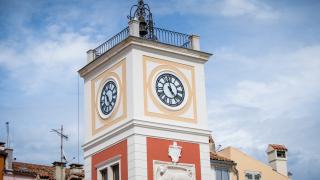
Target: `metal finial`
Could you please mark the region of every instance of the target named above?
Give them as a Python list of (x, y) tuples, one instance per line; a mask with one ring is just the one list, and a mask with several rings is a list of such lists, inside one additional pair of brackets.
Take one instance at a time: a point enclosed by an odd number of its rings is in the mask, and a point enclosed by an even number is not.
[(129, 20), (138, 20), (139, 22), (139, 31), (140, 37), (146, 38), (149, 39), (156, 39), (156, 37), (154, 35), (154, 26), (153, 17), (150, 8), (148, 4), (145, 4), (143, 0), (138, 0), (138, 4), (132, 6), (130, 10), (130, 13), (128, 17)]

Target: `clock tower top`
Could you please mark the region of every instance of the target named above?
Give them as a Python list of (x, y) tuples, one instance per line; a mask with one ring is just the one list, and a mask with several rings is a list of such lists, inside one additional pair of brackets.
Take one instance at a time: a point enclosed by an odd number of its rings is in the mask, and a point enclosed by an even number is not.
[[(86, 138), (88, 141), (99, 134), (103, 135), (106, 130), (126, 120), (149, 119), (148, 115), (158, 119), (177, 120), (181, 122), (175, 125), (187, 127), (197, 127), (208, 130), (207, 123), (205, 99), (204, 68), (204, 64), (212, 54), (200, 51), (200, 37), (196, 35), (190, 35), (160, 28), (154, 26), (153, 15), (148, 4), (145, 4), (143, 0), (138, 0), (137, 4), (131, 7), (128, 17), (128, 26), (117, 34), (96, 48), (88, 51), (87, 56), (88, 63), (83, 68), (79, 70), (79, 74), (84, 78), (85, 84), (91, 88), (86, 91), (87, 100), (93, 102), (85, 104), (87, 111), (88, 127), (92, 126), (88, 131)], [(140, 82), (136, 82), (137, 79), (144, 80)], [(144, 92), (140, 95), (138, 92)]]
[[(198, 178), (201, 173), (202, 179), (211, 179), (205, 175), (210, 174), (210, 165), (206, 160), (209, 148), (208, 143), (211, 132), (208, 128), (204, 74), (204, 65), (212, 54), (200, 51), (200, 37), (155, 27), (150, 7), (143, 0), (139, 0), (137, 4), (130, 9), (128, 26), (111, 38), (96, 48), (87, 51), (87, 64), (79, 70), (79, 74), (84, 80), (85, 132), (84, 155), (89, 169), (86, 175), (89, 179), (97, 179), (97, 171), (103, 175), (105, 168), (111, 171), (114, 166), (112, 162), (123, 164), (118, 167), (131, 169), (127, 173), (122, 175), (123, 179), (129, 176), (141, 180), (152, 179), (153, 174), (157, 173), (157, 167), (164, 167), (166, 163), (152, 161), (169, 158), (168, 154), (160, 155), (163, 157), (153, 157), (152, 153), (154, 146), (166, 145), (172, 145), (171, 152), (182, 151), (181, 161), (194, 164), (185, 166), (178, 163), (174, 164), (180, 166)], [(196, 157), (189, 161), (185, 159), (186, 156)], [(205, 164), (200, 171), (199, 164)], [(111, 159), (103, 159), (115, 154)], [(144, 168), (149, 173), (142, 173)], [(129, 162), (124, 167), (123, 162)], [(167, 148), (161, 152), (168, 152)]]

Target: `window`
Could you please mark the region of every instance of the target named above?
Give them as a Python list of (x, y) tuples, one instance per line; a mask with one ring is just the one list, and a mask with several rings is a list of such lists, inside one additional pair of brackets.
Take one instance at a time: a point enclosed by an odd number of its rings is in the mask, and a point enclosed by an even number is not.
[(261, 180), (261, 176), (259, 172), (247, 172), (245, 175), (245, 180)]
[(229, 180), (229, 173), (228, 169), (221, 168), (217, 168), (216, 171), (216, 180)]
[(121, 179), (120, 172), (120, 166), (121, 166), (120, 162), (120, 158), (118, 157), (114, 158), (112, 158), (112, 159), (105, 162), (97, 168), (98, 178), (98, 180), (119, 180)]
[(113, 174), (113, 180), (119, 180), (119, 164), (116, 164), (112, 166), (111, 167)]
[(284, 158), (286, 158), (286, 152), (284, 151), (277, 151), (277, 157)]
[(101, 175), (102, 178), (100, 179), (104, 180), (108, 180), (108, 168), (107, 168), (105, 169), (104, 169), (100, 171)]

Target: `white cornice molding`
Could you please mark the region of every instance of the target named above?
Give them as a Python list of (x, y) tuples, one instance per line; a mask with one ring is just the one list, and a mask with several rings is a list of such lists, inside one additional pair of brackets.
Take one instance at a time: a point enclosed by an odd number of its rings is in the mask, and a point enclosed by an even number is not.
[[(155, 122), (146, 121), (144, 120), (135, 119), (127, 121), (119, 125), (118, 123), (113, 129), (108, 129), (108, 131), (101, 135), (85, 143), (82, 147), (85, 152), (91, 150), (95, 147), (117, 136), (121, 135), (122, 140), (127, 138), (133, 135), (141, 135), (154, 137), (165, 138), (165, 136), (162, 137), (158, 135), (153, 135), (147, 132), (142, 131), (145, 130), (151, 130), (154, 132), (156, 131), (171, 132), (179, 134), (190, 135), (200, 137), (209, 137), (212, 131), (204, 129), (187, 127), (168, 124)], [(191, 139), (187, 142), (202, 143), (209, 143), (203, 141), (199, 139)], [(187, 141), (182, 139), (186, 136), (184, 136), (183, 138), (175, 137), (170, 138), (173, 140)], [(134, 128), (140, 128), (139, 131), (135, 131)]]

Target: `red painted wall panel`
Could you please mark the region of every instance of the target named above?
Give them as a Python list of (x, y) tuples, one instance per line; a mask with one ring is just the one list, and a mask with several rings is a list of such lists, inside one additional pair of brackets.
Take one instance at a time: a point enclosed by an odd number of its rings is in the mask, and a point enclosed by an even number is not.
[(127, 180), (128, 178), (128, 167), (127, 148), (127, 140), (125, 140), (108, 148), (92, 156), (92, 180), (97, 180), (97, 170), (96, 166), (101, 163), (116, 156), (120, 155), (121, 157), (120, 161), (121, 165), (121, 179), (123, 180)]
[[(148, 180), (153, 180), (153, 160), (158, 160), (162, 161), (171, 162), (171, 158), (168, 154), (168, 147), (173, 144), (174, 141), (154, 138), (147, 137), (147, 154), (148, 176)], [(190, 143), (184, 142), (177, 142), (178, 146), (182, 146), (182, 150), (181, 157), (178, 163), (182, 163), (195, 164), (196, 174), (196, 180), (201, 180), (201, 176), (200, 157), (200, 149), (199, 144)]]

